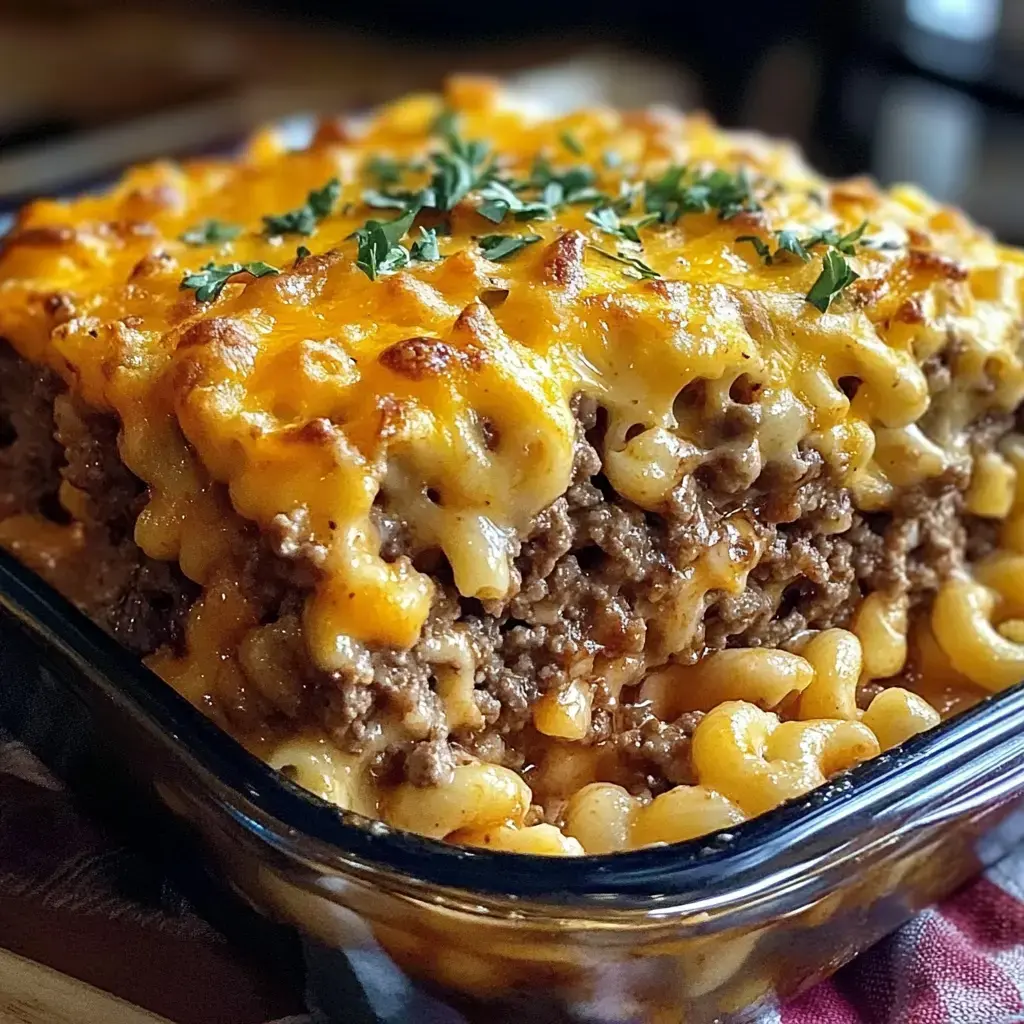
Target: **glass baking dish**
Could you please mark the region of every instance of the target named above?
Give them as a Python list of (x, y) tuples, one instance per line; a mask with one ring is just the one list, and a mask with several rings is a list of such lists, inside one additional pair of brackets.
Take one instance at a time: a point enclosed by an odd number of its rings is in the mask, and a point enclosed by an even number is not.
[[(0, 549), (0, 722), (121, 824), (174, 843), (175, 856), (200, 856), (214, 876), (270, 917), (295, 927), (305, 936), (311, 1000), (338, 1022), (404, 1024), (553, 1024), (564, 1021), (585, 1024), (740, 1024), (817, 982), (1017, 844), (1024, 833), (1024, 735), (1024, 682), (811, 793), (735, 829), (676, 845), (611, 856), (541, 858), (450, 846), (337, 810), (267, 767), (212, 723), (30, 571)], [(278, 125), (291, 145), (304, 143), (313, 121), (300, 116)], [(0, 236), (11, 219), (0, 203)]]
[(129, 817), (155, 806), (199, 843), (211, 868), (256, 908), (301, 930), (310, 939), (312, 996), (339, 1020), (453, 1022), (741, 1022), (816, 982), (1009, 849), (1021, 833), (1013, 814), (1024, 792), (1024, 685), (1018, 685), (802, 798), (734, 829), (673, 846), (583, 859), (541, 858), (448, 846), (337, 810), (265, 767), (23, 566), (0, 552), (0, 712), (5, 724), (74, 782), (80, 750), (101, 758), (105, 779), (119, 792), (131, 780), (122, 804)]

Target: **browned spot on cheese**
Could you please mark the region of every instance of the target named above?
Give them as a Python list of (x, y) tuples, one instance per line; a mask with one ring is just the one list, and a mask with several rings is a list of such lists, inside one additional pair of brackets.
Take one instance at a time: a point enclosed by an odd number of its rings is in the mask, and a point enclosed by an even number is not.
[(907, 299), (901, 304), (896, 313), (894, 319), (897, 321), (910, 324), (920, 324), (925, 322), (925, 317), (920, 298), (917, 295)]
[(451, 338), (453, 343), (458, 350), (461, 362), (470, 369), (480, 368), (486, 358), (488, 345), (498, 334), (500, 330), (489, 308), (479, 300), (475, 300), (462, 310), (453, 326)]
[(834, 203), (842, 204), (872, 206), (876, 204), (878, 199), (878, 189), (870, 178), (858, 177), (835, 183), (830, 192), (831, 198)]
[(885, 292), (888, 286), (885, 278), (862, 278), (855, 281), (848, 289), (849, 296), (854, 305), (863, 308), (877, 301)]
[(458, 353), (441, 339), (421, 336), (406, 339), (390, 346), (380, 354), (379, 361), (392, 372), (412, 380), (422, 380), (429, 377), (443, 375), (458, 359)]
[(290, 442), (309, 444), (320, 446), (333, 442), (338, 437), (338, 428), (328, 419), (320, 417), (295, 427), (289, 428), (282, 432), (283, 439)]
[(184, 206), (184, 197), (181, 191), (167, 182), (148, 187), (134, 189), (126, 195), (121, 210), (122, 216), (119, 220), (123, 223), (144, 222), (155, 216), (168, 211), (177, 210)]
[(72, 296), (66, 292), (55, 292), (46, 296), (43, 300), (43, 308), (55, 324), (65, 324), (75, 315), (76, 310)]
[(249, 326), (230, 318), (218, 317), (210, 320), (193, 323), (182, 333), (177, 348), (179, 352), (186, 352), (191, 349), (202, 350), (202, 354), (192, 358), (227, 368), (234, 378), (243, 378), (251, 372), (259, 351), (259, 338)]
[(918, 249), (911, 249), (907, 256), (908, 267), (913, 272), (933, 274), (951, 281), (961, 281), (966, 280), (968, 273), (964, 267), (951, 257), (930, 250)]
[(159, 232), (155, 225), (147, 220), (120, 219), (110, 221), (99, 225), (96, 230), (96, 234), (101, 237), (114, 237), (123, 240), (129, 240), (135, 238), (157, 237)]
[(674, 302), (682, 301), (685, 297), (687, 288), (683, 282), (659, 279), (645, 281), (646, 289), (667, 301)]
[(585, 275), (583, 265), (583, 257), (587, 239), (580, 231), (569, 231), (560, 236), (548, 246), (544, 258), (544, 276), (546, 281), (559, 286), (573, 295), (585, 285)]
[(33, 227), (21, 228), (11, 232), (3, 240), (3, 249), (9, 249), (17, 246), (36, 247), (57, 247), (70, 244), (77, 240), (78, 234), (75, 228), (65, 225), (48, 225)]
[(161, 273), (170, 271), (176, 266), (176, 261), (167, 252), (159, 251), (147, 255), (140, 259), (131, 272), (131, 278), (136, 279), (155, 276)]
[(311, 146), (317, 148), (337, 144), (347, 144), (356, 141), (357, 135), (346, 116), (324, 117), (318, 122), (311, 141)]

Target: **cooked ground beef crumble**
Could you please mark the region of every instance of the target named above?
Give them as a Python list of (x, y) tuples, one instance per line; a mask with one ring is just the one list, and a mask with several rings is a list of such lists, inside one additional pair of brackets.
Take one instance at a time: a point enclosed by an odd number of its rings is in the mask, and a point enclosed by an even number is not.
[[(599, 454), (603, 418), (595, 401), (578, 396), (573, 405), (577, 423), (573, 477), (567, 492), (537, 516), (515, 560), (513, 596), (486, 604), (457, 595), (448, 566), (437, 552), (413, 550), (408, 525), (392, 515), (383, 497), (374, 511), (386, 558), (407, 554), (437, 582), (437, 599), (420, 641), (412, 650), (360, 650), (345, 670), (328, 675), (314, 670), (297, 642), (281, 671), (300, 678), (304, 685), (255, 696), (265, 712), (289, 721), (311, 716), (323, 722), (338, 743), (356, 748), (374, 735), (382, 707), (418, 724), (414, 739), (379, 758), (378, 771), (426, 785), (444, 779), (467, 752), (522, 768), (531, 706), (541, 694), (566, 685), (578, 660), (595, 654), (626, 655), (657, 650), (655, 610), (731, 513), (752, 509), (763, 550), (741, 593), (709, 592), (701, 626), (686, 650), (672, 652), (672, 659), (689, 664), (707, 651), (730, 647), (779, 646), (803, 630), (847, 625), (862, 595), (875, 589), (923, 602), (966, 556), (977, 557), (992, 549), (992, 528), (962, 515), (967, 473), (955, 469), (901, 495), (890, 512), (868, 515), (858, 513), (816, 450), (802, 446), (786, 464), (762, 463), (753, 431), (760, 419), (756, 394), (737, 394), (716, 424), (722, 441), (675, 490), (662, 514), (648, 513), (616, 495), (603, 475)], [(117, 450), (118, 424), (112, 417), (87, 410), (67, 395), (58, 378), (23, 361), (0, 342), (0, 513), (27, 512), (60, 518), (57, 490), (64, 479), (84, 496), (84, 527), (104, 550), (109, 567), (83, 609), (129, 648), (147, 655), (166, 645), (182, 649), (186, 616), (200, 590), (173, 564), (147, 558), (131, 539), (134, 522), (146, 498), (144, 485), (124, 467)], [(654, 791), (690, 781), (689, 741), (699, 714), (664, 723), (626, 693), (618, 702), (599, 684), (588, 743), (610, 745), (635, 774), (636, 787)], [(254, 537), (244, 585), (258, 596), (267, 627), (297, 637), (301, 601), (321, 559), (300, 510), (278, 517), (267, 537)], [(475, 699), (486, 728), (450, 736), (435, 687), (431, 640), (444, 636), (457, 622), (465, 632), (477, 664)], [(987, 448), (1013, 425), (1009, 417), (984, 419), (975, 426), (975, 444)], [(942, 390), (948, 371), (940, 359), (926, 369), (933, 389)], [(704, 402), (701, 388), (689, 387), (687, 402)]]

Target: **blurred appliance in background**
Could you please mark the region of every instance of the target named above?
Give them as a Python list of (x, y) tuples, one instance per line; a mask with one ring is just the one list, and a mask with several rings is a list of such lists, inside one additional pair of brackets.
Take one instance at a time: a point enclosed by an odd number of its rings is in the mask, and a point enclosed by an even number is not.
[(1024, 242), (1024, 205), (1019, 201), (1020, 183), (1024, 178), (1024, 3), (1019, 0), (863, 0), (860, 50), (846, 62), (837, 101), (848, 140), (882, 181), (914, 180), (943, 200), (960, 205), (1008, 241)]
[(69, 163), (96, 179), (131, 160), (222, 145), (256, 123), (296, 112), (358, 111), (410, 90), (436, 88), (448, 70), (493, 72), (562, 106), (599, 100), (632, 107), (659, 101), (687, 108), (704, 107), (723, 123), (793, 137), (824, 172), (840, 176), (868, 171), (884, 181), (915, 180), (944, 200), (958, 203), (1009, 241), (1024, 242), (1024, 206), (1016, 196), (1024, 176), (1024, 0), (771, 0), (733, 0), (729, 5), (649, 3), (630, 6), (603, 0), (577, 7), (522, 0), (514, 10), (457, 0), (431, 6), (384, 0), (362, 6), (303, 0), (284, 5), (258, 0), (0, 0), (0, 203), (68, 179)]

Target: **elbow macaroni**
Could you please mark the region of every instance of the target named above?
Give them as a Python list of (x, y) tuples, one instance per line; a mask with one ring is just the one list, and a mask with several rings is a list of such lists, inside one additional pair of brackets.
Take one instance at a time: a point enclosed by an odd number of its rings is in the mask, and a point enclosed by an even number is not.
[(841, 721), (780, 722), (777, 716), (748, 703), (736, 701), (722, 704), (706, 716), (694, 733), (693, 756), (696, 773), (700, 782), (735, 802), (746, 815), (757, 815), (820, 785), (832, 774), (850, 767), (879, 753), (879, 744), (869, 729), (860, 723)]

